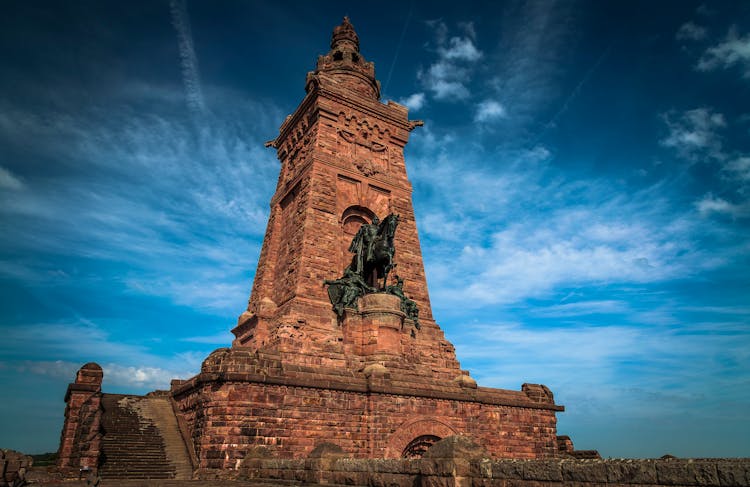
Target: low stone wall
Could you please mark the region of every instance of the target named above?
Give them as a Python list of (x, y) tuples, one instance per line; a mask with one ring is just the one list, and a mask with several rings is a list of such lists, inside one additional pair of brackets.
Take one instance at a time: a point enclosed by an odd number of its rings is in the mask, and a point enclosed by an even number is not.
[(516, 460), (494, 460), (487, 458), (481, 448), (462, 437), (449, 437), (437, 443), (420, 459), (358, 459), (346, 458), (342, 450), (334, 445), (321, 445), (306, 459), (285, 459), (271, 458), (259, 450), (245, 460), (239, 472), (239, 479), (260, 482), (276, 482), (288, 484), (342, 485), (376, 487), (578, 487), (647, 486), (750, 487), (750, 459), (583, 460), (578, 459)]
[(464, 462), (454, 460), (426, 459), (411, 460), (401, 459), (372, 460), (358, 459), (338, 459), (326, 464), (324, 460), (300, 460), (256, 459), (251, 461), (240, 477), (247, 480), (337, 485), (380, 487), (538, 487), (611, 486), (658, 486), (745, 487), (750, 485), (750, 459), (662, 460), (475, 460)]

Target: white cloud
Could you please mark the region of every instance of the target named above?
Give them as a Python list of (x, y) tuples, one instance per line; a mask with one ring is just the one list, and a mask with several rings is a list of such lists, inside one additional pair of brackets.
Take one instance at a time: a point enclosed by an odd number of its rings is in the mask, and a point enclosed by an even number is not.
[(440, 60), (432, 65), (425, 71), (418, 72), (418, 78), (426, 89), (431, 92), (437, 100), (456, 101), (464, 99), (469, 96), (469, 90), (465, 85), (469, 79), (468, 70), (454, 65), (448, 61)]
[(437, 47), (438, 60), (426, 69), (421, 69), (418, 73), (418, 78), (426, 90), (432, 93), (437, 100), (458, 101), (468, 98), (470, 93), (467, 85), (471, 79), (471, 73), (473, 66), (484, 54), (476, 47), (474, 41), (476, 35), (471, 24), (461, 25), (468, 34), (463, 37), (455, 36), (447, 39), (448, 27), (441, 21), (431, 21), (427, 24), (434, 29)]
[[(103, 386), (105, 390), (109, 387), (130, 387), (154, 389), (154, 388), (165, 389), (169, 388), (171, 380), (177, 378), (188, 378), (198, 372), (197, 368), (191, 372), (184, 370), (168, 370), (157, 367), (139, 366), (125, 366), (115, 363), (106, 363), (101, 366), (104, 374)], [(33, 374), (47, 376), (70, 382), (74, 382), (77, 372), (84, 363), (59, 360), (53, 361), (40, 361), (26, 360), (21, 362), (11, 363), (0, 362), (0, 368), (10, 368), (20, 374)]]
[(411, 174), (415, 187), (426, 186), (427, 200), (414, 191), (433, 306), (439, 314), (469, 307), (485, 309), (498, 304), (519, 306), (531, 299), (551, 299), (557, 292), (574, 288), (601, 289), (651, 285), (694, 275), (726, 264), (731, 252), (716, 254), (706, 252), (698, 239), (722, 229), (709, 227), (691, 211), (676, 211), (669, 197), (671, 183), (665, 182), (636, 191), (620, 182), (603, 179), (571, 178), (549, 165), (554, 155), (543, 147), (515, 153), (505, 150), (490, 154), (463, 144), (431, 137), (429, 144), (422, 145), (417, 135), (418, 157), (411, 158)]
[[(240, 310), (250, 291), (251, 280), (242, 278), (235, 273), (233, 275), (237, 277), (233, 282), (225, 282), (226, 277), (218, 275), (214, 272), (208, 272), (197, 265), (191, 276), (180, 276), (179, 280), (174, 278), (148, 277), (125, 279), (126, 286), (133, 291), (144, 294), (169, 297), (175, 304), (188, 306), (194, 309), (205, 309), (229, 313)], [(247, 263), (246, 268), (252, 265)]]
[(726, 69), (736, 65), (741, 66), (744, 71), (742, 75), (746, 78), (750, 78), (750, 34), (740, 37), (735, 26), (729, 32), (724, 41), (706, 50), (699, 60), (696, 69), (700, 71), (712, 71), (718, 69)]
[(443, 59), (450, 60), (463, 60), (472, 62), (478, 60), (482, 57), (482, 53), (476, 47), (471, 39), (467, 37), (452, 37), (449, 41), (447, 47), (439, 47), (438, 52)]
[(426, 100), (426, 96), (423, 92), (419, 92), (411, 95), (405, 98), (399, 99), (398, 103), (399, 103), (407, 107), (411, 110), (416, 111), (420, 110), (425, 104)]
[(750, 182), (750, 157), (746, 156), (741, 156), (729, 161), (724, 165), (723, 170), (732, 178), (744, 182)]
[(469, 91), (464, 84), (458, 81), (449, 81), (438, 79), (432, 82), (429, 89), (431, 89), (436, 99), (451, 101), (458, 101), (469, 97)]
[(739, 204), (732, 203), (722, 198), (716, 197), (709, 193), (702, 198), (696, 203), (696, 207), (701, 215), (702, 216), (709, 216), (714, 213), (725, 214), (734, 217), (742, 217), (747, 216), (750, 212), (750, 207), (747, 203)]
[(690, 40), (695, 41), (704, 39), (707, 35), (707, 29), (694, 23), (691, 21), (682, 25), (678, 30), (675, 36), (676, 40)]
[[(126, 329), (132, 331), (132, 324), (108, 324), (106, 328), (102, 325), (83, 319), (78, 321), (29, 324), (3, 329), (3, 340), (0, 344), (0, 355), (8, 360), (5, 364), (21, 372), (26, 372), (74, 381), (77, 370), (86, 362), (95, 361), (103, 367), (106, 385), (168, 388), (171, 378), (187, 378), (197, 373), (207, 350), (188, 351), (169, 355), (148, 348), (158, 342), (145, 341), (137, 346), (111, 336)], [(198, 344), (214, 344), (196, 339), (186, 341)], [(26, 351), (21, 357), (20, 350)]]
[(22, 189), (24, 185), (19, 178), (14, 175), (8, 170), (0, 166), (0, 189), (6, 189), (16, 191)]
[(662, 116), (668, 128), (669, 132), (667, 136), (660, 141), (661, 145), (675, 149), (679, 155), (689, 160), (695, 160), (706, 157), (722, 160), (725, 156), (722, 150), (722, 141), (718, 131), (726, 127), (726, 120), (722, 114), (714, 112), (709, 108), (702, 107), (681, 113), (670, 112)]
[(102, 366), (104, 374), (104, 382), (108, 385), (134, 387), (140, 387), (162, 389), (169, 389), (171, 380), (179, 378), (185, 379), (198, 372), (198, 370), (186, 374), (184, 370), (180, 371), (168, 370), (156, 367), (132, 366), (124, 366), (114, 363), (109, 363)]
[(507, 117), (506, 111), (502, 104), (494, 100), (484, 100), (477, 105), (474, 121), (480, 123), (488, 122)]

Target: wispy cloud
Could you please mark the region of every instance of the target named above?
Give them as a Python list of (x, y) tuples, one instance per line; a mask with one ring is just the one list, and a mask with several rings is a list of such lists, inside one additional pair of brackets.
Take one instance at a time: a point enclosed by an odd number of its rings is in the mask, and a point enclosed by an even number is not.
[[(206, 350), (182, 352), (171, 355), (150, 349), (147, 345), (131, 345), (116, 337), (120, 326), (110, 325), (112, 329), (106, 331), (103, 326), (85, 319), (77, 321), (54, 323), (39, 323), (3, 329), (4, 340), (0, 348), (0, 355), (6, 359), (5, 365), (19, 371), (71, 380), (75, 379), (75, 372), (86, 362), (93, 361), (99, 363), (104, 369), (106, 385), (130, 385), (144, 388), (149, 387), (168, 388), (170, 380), (176, 378), (187, 378), (197, 373)], [(198, 344), (210, 342), (193, 341)], [(18, 353), (25, 349), (27, 353)]]
[[(726, 215), (735, 218), (743, 218), (750, 215), (750, 158), (747, 154), (729, 151), (725, 146), (723, 132), (730, 129), (724, 115), (704, 107), (680, 113), (672, 112), (662, 116), (669, 130), (668, 135), (660, 141), (661, 145), (674, 149), (678, 156), (692, 163), (701, 162), (713, 165), (718, 176), (712, 189), (695, 202), (695, 206), (701, 216), (706, 217), (713, 215)], [(721, 198), (713, 193), (722, 194)]]
[(467, 61), (471, 62), (479, 60), (482, 56), (482, 53), (475, 46), (472, 38), (455, 36), (450, 38), (447, 43), (447, 46), (438, 46), (438, 52), (442, 58), (446, 60)]
[[(185, 374), (185, 370), (166, 370), (158, 367), (136, 366), (125, 366), (115, 363), (101, 363), (104, 375), (103, 388), (116, 387), (136, 388), (140, 390), (147, 389), (168, 389), (172, 379), (190, 377)], [(74, 382), (77, 370), (84, 364), (75, 362), (63, 361), (31, 361), (27, 360), (19, 362), (0, 364), (0, 368), (9, 368), (20, 374), (33, 374), (47, 376), (63, 381)]]
[(15, 191), (22, 189), (24, 185), (19, 178), (14, 175), (9, 171), (1, 166), (0, 169), (0, 189)]
[[(543, 147), (515, 153), (477, 154), (452, 142), (432, 139), (428, 149), (412, 162), (412, 174), (417, 185), (428, 185), (427, 194), (441, 195), (423, 202), (417, 195), (417, 204), (420, 211), (420, 232), (429, 244), (425, 251), (433, 301), (443, 311), (456, 306), (481, 308), (499, 304), (520, 305), (530, 299), (547, 299), (561, 290), (584, 286), (599, 288), (657, 283), (683, 278), (726, 264), (727, 252), (721, 256), (704, 253), (699, 242), (703, 232), (711, 232), (689, 207), (676, 212), (664, 191), (670, 187), (667, 181), (636, 191), (613, 181), (578, 177), (570, 179), (549, 165), (554, 155)], [(495, 165), (474, 166), (473, 159), (495, 159)], [(450, 162), (458, 158), (465, 163), (459, 168)]]
[(433, 29), (437, 45), (438, 60), (427, 68), (418, 72), (418, 78), (421, 82), (425, 90), (430, 91), (436, 99), (447, 101), (458, 101), (468, 98), (470, 94), (468, 87), (472, 74), (474, 64), (484, 55), (476, 46), (472, 24), (462, 24), (465, 35), (448, 37), (448, 27), (442, 20), (428, 22)]
[(707, 30), (705, 27), (698, 25), (691, 21), (682, 24), (675, 35), (676, 40), (685, 40), (696, 41), (705, 39), (707, 36)]
[[(650, 327), (610, 324), (542, 327), (503, 322), (474, 323), (464, 331), (456, 342), (457, 352), (463, 359), (462, 363), (481, 384), (518, 390), (522, 382), (545, 383), (555, 393), (557, 402), (567, 405), (568, 410), (560, 416), (560, 432), (565, 433), (568, 421), (576, 423), (574, 440), (590, 435), (595, 441), (592, 446), (600, 448), (602, 434), (613, 434), (617, 425), (610, 420), (615, 415), (621, 423), (632, 417), (640, 431), (645, 423), (650, 428), (677, 414), (699, 418), (714, 415), (740, 421), (750, 403), (750, 396), (746, 391), (734, 396), (732, 404), (723, 403), (728, 397), (715, 392), (726, 387), (733, 389), (739, 384), (748, 384), (747, 370), (750, 365), (750, 354), (745, 350), (750, 338), (746, 329), (710, 325), (698, 330), (686, 330), (679, 327)], [(647, 433), (642, 432), (634, 455), (660, 455), (661, 441), (651, 446), (643, 443)], [(659, 434), (673, 434), (675, 429), (694, 427), (677, 421)], [(588, 432), (590, 423), (596, 432)]]
[(200, 77), (197, 58), (195, 52), (189, 18), (186, 7), (185, 0), (170, 0), (170, 8), (173, 25), (176, 29), (183, 80), (188, 107), (195, 113), (202, 113), (205, 109), (205, 104), (200, 81)]
[(661, 145), (675, 149), (681, 157), (693, 161), (703, 158), (724, 159), (721, 132), (727, 125), (724, 115), (716, 112), (706, 106), (682, 112), (670, 112), (663, 115), (663, 119), (668, 129), (668, 135), (660, 141)]
[(560, 80), (566, 65), (564, 60), (570, 46), (575, 25), (574, 8), (571, 2), (553, 1), (542, 2), (529, 0), (512, 3), (505, 9), (500, 31), (501, 37), (495, 53), (487, 56), (498, 60), (494, 69), (497, 75), (490, 79), (498, 101), (504, 106), (514, 122), (509, 129), (515, 143), (526, 143), (526, 138), (522, 136), (537, 124), (540, 113), (548, 109), (550, 102), (559, 96), (561, 87)]
[(740, 37), (737, 27), (733, 26), (729, 31), (724, 41), (714, 46), (708, 48), (701, 57), (696, 65), (696, 69), (700, 71), (712, 71), (718, 69), (727, 69), (736, 65), (740, 67), (743, 71), (743, 77), (750, 78), (750, 33)]
[(712, 214), (725, 214), (734, 217), (744, 217), (750, 215), (750, 206), (747, 202), (739, 204), (733, 203), (709, 193), (704, 196), (694, 204), (702, 216), (709, 216)]
[(474, 117), (474, 122), (483, 123), (505, 118), (507, 115), (505, 108), (497, 101), (488, 99), (482, 101), (477, 105)]
[(411, 110), (416, 111), (420, 110), (424, 106), (426, 102), (426, 98), (425, 93), (419, 92), (411, 95), (405, 98), (399, 99), (399, 103), (407, 107)]
[[(248, 258), (258, 252), (267, 213), (267, 201), (272, 192), (275, 168), (274, 155), (264, 150), (258, 133), (272, 133), (274, 107), (239, 98), (235, 93), (211, 92), (222, 119), (204, 116), (199, 127), (171, 114), (169, 105), (153, 105), (159, 112), (135, 114), (125, 107), (114, 107), (104, 113), (86, 111), (57, 120), (10, 107), (4, 112), (23, 121), (23, 135), (16, 139), (17, 128), (0, 120), (0, 132), (21, 145), (28, 136), (37, 139), (29, 157), (53, 157), (63, 162), (54, 181), (37, 172), (23, 182), (31, 190), (0, 194), (2, 218), (14, 231), (0, 236), (0, 245), (5, 249), (32, 248), (39, 252), (127, 263), (139, 277), (120, 276), (132, 291), (170, 297), (177, 303), (235, 312), (248, 296), (252, 266)], [(60, 215), (75, 215), (74, 226)]]
[(730, 160), (724, 165), (723, 169), (728, 178), (735, 180), (738, 180), (744, 183), (750, 183), (750, 156), (742, 155)]

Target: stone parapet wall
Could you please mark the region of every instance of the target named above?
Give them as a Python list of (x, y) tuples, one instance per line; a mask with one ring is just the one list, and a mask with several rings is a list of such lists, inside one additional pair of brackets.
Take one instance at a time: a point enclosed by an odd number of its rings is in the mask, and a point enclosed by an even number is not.
[(247, 480), (330, 485), (343, 485), (377, 487), (540, 487), (651, 486), (742, 487), (750, 485), (750, 459), (680, 459), (658, 460), (584, 460), (565, 459), (541, 460), (439, 459), (384, 459), (380, 460), (343, 458), (331, 459), (287, 459), (253, 458), (245, 461), (239, 478)]

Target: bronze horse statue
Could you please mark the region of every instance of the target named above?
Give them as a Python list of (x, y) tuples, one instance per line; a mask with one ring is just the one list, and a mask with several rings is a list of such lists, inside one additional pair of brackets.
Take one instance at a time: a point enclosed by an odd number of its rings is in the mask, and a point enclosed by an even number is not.
[[(349, 250), (354, 253), (350, 267), (361, 276), (367, 284), (381, 291), (385, 289), (389, 272), (394, 268), (393, 257), (395, 253), (394, 242), (394, 236), (399, 220), (399, 216), (391, 212), (381, 223), (375, 216), (373, 223), (362, 225), (350, 245)], [(377, 282), (382, 279), (382, 286)]]
[[(399, 215), (393, 214), (389, 214), (382, 222), (379, 226), (378, 231), (371, 244), (369, 259), (364, 262), (364, 275), (366, 279), (373, 287), (378, 287), (381, 291), (386, 289), (388, 273), (394, 268), (393, 259), (395, 253), (394, 240), (395, 231), (399, 221)], [(379, 279), (382, 279), (382, 286), (377, 285)]]
[(403, 279), (396, 275), (397, 284), (389, 286), (387, 284), (388, 274), (397, 266), (392, 262), (395, 252), (394, 237), (400, 216), (390, 213), (382, 222), (376, 216), (371, 223), (366, 223), (361, 226), (352, 241), (348, 250), (354, 254), (351, 263), (346, 268), (342, 277), (334, 280), (324, 280), (323, 284), (328, 287), (328, 294), (334, 310), (339, 319), (343, 319), (346, 308), (357, 309), (357, 302), (360, 297), (372, 293), (383, 292), (395, 295), (401, 299), (401, 309), (414, 323), (415, 328), (420, 329), (417, 304), (405, 296), (403, 289)]

